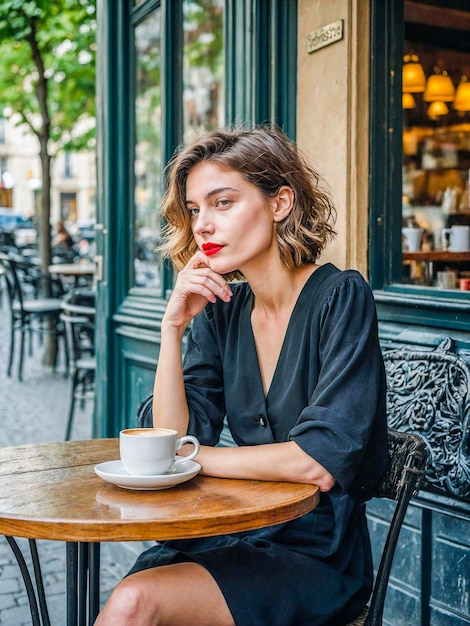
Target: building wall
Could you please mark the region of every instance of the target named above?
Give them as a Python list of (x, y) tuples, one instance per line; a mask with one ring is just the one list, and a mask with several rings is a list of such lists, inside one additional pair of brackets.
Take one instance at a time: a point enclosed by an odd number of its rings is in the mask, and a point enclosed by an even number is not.
[(34, 189), (35, 181), (39, 179), (39, 160), (38, 155), (39, 147), (35, 138), (25, 132), (25, 128), (16, 126), (13, 119), (4, 119), (4, 140), (0, 145), (0, 157), (6, 160), (7, 170), (11, 175), (13, 183), (12, 196), (12, 206), (14, 210), (26, 215), (34, 215)]
[[(338, 236), (325, 252), (322, 261), (331, 261), (341, 268), (356, 268), (367, 277), (368, 206), (368, 155), (369, 127), (368, 106), (369, 80), (369, 2), (358, 0), (299, 0), (297, 135), (299, 146), (312, 160), (329, 183), (338, 212), (336, 227)], [(343, 39), (309, 54), (307, 50), (307, 34), (338, 20), (344, 20)]]
[[(0, 143), (0, 158), (6, 158), (8, 170), (14, 180), (12, 208), (25, 215), (34, 215), (38, 200), (37, 195), (41, 185), (41, 169), (39, 155), (39, 145), (36, 137), (26, 131), (25, 126), (15, 126), (15, 119), (5, 119), (4, 143)], [(61, 218), (60, 209), (60, 199), (61, 193), (76, 193), (77, 199), (77, 220), (89, 220), (95, 218), (96, 171), (95, 152), (83, 152), (71, 154), (71, 176), (65, 176), (64, 153), (60, 153), (52, 162), (51, 215), (51, 222), (55, 223)]]
[[(299, 0), (297, 133), (298, 143), (329, 181), (338, 210), (336, 241), (328, 247), (321, 261), (331, 261), (341, 268), (354, 267), (368, 279), (368, 255), (369, 249), (368, 216), (386, 208), (370, 206), (368, 195), (369, 177), (370, 25), (370, 0)], [(449, 493), (442, 497), (423, 488), (408, 511), (395, 556), (385, 605), (384, 624), (392, 626), (460, 626), (470, 624), (470, 595), (468, 583), (470, 504), (468, 498)], [(467, 315), (466, 303), (458, 301), (440, 329), (434, 319), (438, 313), (431, 300), (427, 311), (423, 314), (410, 299), (410, 293), (400, 294), (392, 304), (390, 294), (374, 291), (378, 307), (380, 334), (384, 348), (403, 347), (410, 351), (439, 351), (441, 342), (451, 337), (457, 353), (468, 362), (468, 332), (461, 332), (465, 325), (457, 315)], [(373, 500), (367, 505), (374, 561), (377, 566), (393, 509), (393, 503)], [(309, 54), (307, 50), (307, 35), (338, 20), (344, 20), (344, 38)], [(466, 398), (461, 416), (468, 439), (468, 382), (448, 391), (455, 403), (461, 396)], [(384, 119), (378, 120), (384, 135), (391, 132)], [(436, 458), (441, 458), (441, 449), (436, 449)], [(385, 147), (379, 142), (377, 149), (384, 151)], [(436, 388), (434, 395), (439, 396), (442, 390)], [(463, 456), (467, 464), (468, 450)], [(451, 448), (449, 436), (446, 444)]]

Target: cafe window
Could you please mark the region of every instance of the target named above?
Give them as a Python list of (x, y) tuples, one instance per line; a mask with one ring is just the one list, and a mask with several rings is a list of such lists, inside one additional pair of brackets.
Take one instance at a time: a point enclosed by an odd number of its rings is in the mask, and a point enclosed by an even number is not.
[[(162, 263), (158, 251), (161, 223), (159, 212), (163, 182), (163, 148), (162, 126), (165, 122), (162, 118), (162, 96), (164, 88), (168, 102), (173, 101), (168, 91), (174, 88), (174, 94), (178, 93), (178, 69), (174, 65), (171, 84), (162, 85), (161, 28), (162, 12), (159, 6), (136, 25), (134, 34), (135, 74), (135, 112), (134, 186), (135, 220), (134, 283), (136, 287), (162, 290)], [(224, 0), (182, 0), (183, 57), (182, 78), (182, 134), (179, 138), (179, 143), (185, 142), (207, 130), (224, 124), (223, 91), (223, 48)], [(171, 121), (177, 128), (179, 123), (177, 109)]]
[(402, 74), (402, 104), (403, 126), (402, 161), (402, 283), (442, 289), (470, 289), (470, 8), (468, 3), (419, 1), (405, 0), (404, 5), (404, 40)]
[(69, 152), (65, 152), (64, 154), (63, 169), (63, 174), (64, 178), (73, 178), (74, 176), (73, 163), (72, 154)]
[(67, 192), (63, 193), (60, 193), (60, 212), (61, 220), (75, 222), (77, 219), (77, 194), (73, 192)]
[(160, 82), (161, 48), (161, 10), (157, 9), (135, 27), (135, 113), (134, 194), (135, 218), (134, 280), (137, 287), (159, 288), (160, 281), (158, 255), (155, 251), (159, 242), (159, 220), (158, 209), (161, 197), (160, 191), (162, 170), (161, 155), (161, 86)]
[(184, 31), (183, 66), (184, 137), (185, 143), (206, 130), (224, 126), (223, 73), (224, 66), (223, 43), (223, 10), (224, 0), (184, 0), (183, 5)]

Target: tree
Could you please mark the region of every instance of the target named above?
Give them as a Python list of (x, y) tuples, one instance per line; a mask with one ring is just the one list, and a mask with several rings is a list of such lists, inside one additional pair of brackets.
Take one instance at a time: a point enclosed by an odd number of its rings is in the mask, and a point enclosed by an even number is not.
[(51, 160), (61, 150), (90, 149), (94, 147), (96, 20), (96, 0), (3, 0), (0, 5), (0, 115), (16, 117), (21, 125), (25, 125), (38, 138), (42, 182), (41, 209), (38, 218), (39, 248), (42, 269), (46, 274), (50, 261), (50, 216)]

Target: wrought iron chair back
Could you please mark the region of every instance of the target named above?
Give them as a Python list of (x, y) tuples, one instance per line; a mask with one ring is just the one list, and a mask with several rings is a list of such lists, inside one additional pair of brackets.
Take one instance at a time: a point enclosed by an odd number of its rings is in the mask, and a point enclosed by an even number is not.
[[(400, 431), (399, 435), (418, 437), (422, 443), (426, 459), (426, 470), (420, 485), (427, 490), (466, 500), (470, 499), (470, 369), (466, 360), (455, 353), (455, 342), (448, 337), (434, 350), (413, 349), (406, 347), (384, 350), (384, 360), (387, 377), (387, 415), (389, 428)], [(370, 610), (365, 612), (352, 624), (370, 626), (382, 623), (383, 602), (385, 598), (386, 585), (379, 593), (378, 601), (373, 598)], [(387, 560), (384, 565), (385, 570), (378, 569), (377, 580), (389, 582), (392, 551), (386, 545), (382, 561), (388, 551)], [(390, 497), (387, 493), (393, 486), (393, 480), (388, 485), (382, 481), (383, 495)], [(397, 523), (394, 516), (389, 531), (389, 537)], [(394, 515), (401, 517), (399, 501)]]
[(84, 306), (63, 302), (62, 307), (61, 319), (64, 324), (66, 332), (67, 348), (69, 366), (72, 372), (71, 379), (70, 401), (66, 427), (65, 440), (69, 440), (71, 436), (76, 405), (76, 400), (80, 401), (82, 406), (87, 399), (94, 400), (96, 363), (95, 350), (95, 307)]
[(413, 434), (399, 432), (388, 428), (389, 460), (387, 469), (374, 497), (387, 498), (397, 501), (376, 575), (370, 603), (356, 620), (350, 623), (349, 626), (382, 626), (384, 604), (393, 560), (400, 532), (411, 497), (419, 490), (424, 475), (427, 456), (425, 444), (421, 437)]

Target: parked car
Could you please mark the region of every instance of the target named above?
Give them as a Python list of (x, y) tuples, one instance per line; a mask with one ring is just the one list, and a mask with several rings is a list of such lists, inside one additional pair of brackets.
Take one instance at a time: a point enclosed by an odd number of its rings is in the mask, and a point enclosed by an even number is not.
[(0, 232), (7, 233), (13, 235), (16, 245), (20, 247), (29, 244), (35, 243), (37, 239), (37, 233), (32, 220), (30, 217), (26, 217), (10, 208), (0, 207)]
[(19, 228), (23, 228), (34, 229), (34, 225), (32, 219), (15, 212), (11, 209), (2, 207), (0, 207), (0, 230), (11, 233)]

